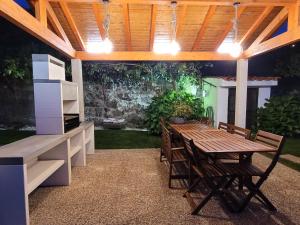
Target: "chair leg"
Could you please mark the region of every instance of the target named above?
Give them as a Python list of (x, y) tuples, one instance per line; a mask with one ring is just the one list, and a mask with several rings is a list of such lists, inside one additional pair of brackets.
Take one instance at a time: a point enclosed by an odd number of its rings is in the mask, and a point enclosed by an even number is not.
[(198, 184), (201, 180), (203, 178), (199, 177), (194, 181), (194, 182), (188, 189), (184, 194), (183, 197), (186, 197), (186, 194), (192, 192), (192, 191)]
[(256, 193), (255, 194), (262, 200), (262, 203), (264, 203), (270, 211), (274, 211), (278, 210), (276, 208), (270, 201), (260, 190), (256, 188), (255, 184), (251, 181), (247, 183), (247, 188), (252, 191)]
[(169, 176), (169, 183), (168, 181), (169, 188), (171, 188), (171, 184), (172, 174), (173, 164), (170, 163)]
[[(246, 197), (242, 203), (238, 211), (239, 212), (243, 211), (245, 208), (249, 203), (254, 196), (257, 195), (261, 197), (260, 195), (264, 196), (263, 197), (262, 199), (264, 200), (263, 198), (267, 199), (261, 192), (261, 194), (257, 194), (262, 191), (259, 190), (260, 187), (266, 179), (266, 177), (261, 177), (255, 185), (251, 180), (247, 180), (245, 185), (250, 191), (250, 192)], [(270, 210), (276, 210), (276, 209), (273, 205), (268, 199), (267, 201), (265, 203), (267, 204)], [(271, 204), (268, 204), (269, 203)]]
[(209, 181), (208, 182), (209, 185), (212, 190), (211, 191), (199, 204), (196, 208), (193, 209), (191, 214), (193, 215), (197, 215), (199, 212), (207, 203), (218, 191), (222, 185), (223, 185), (226, 180), (226, 178), (223, 178), (222, 180), (215, 184), (213, 182)]

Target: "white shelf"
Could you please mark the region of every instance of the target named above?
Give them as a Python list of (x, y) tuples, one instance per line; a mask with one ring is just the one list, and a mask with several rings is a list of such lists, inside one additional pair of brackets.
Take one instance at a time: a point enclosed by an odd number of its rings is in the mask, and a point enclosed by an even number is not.
[(45, 160), (41, 161), (37, 161), (35, 164), (28, 168), (27, 175), (27, 190), (28, 194), (29, 194), (49, 177), (58, 169), (64, 164), (64, 160)]
[(79, 152), (82, 148), (81, 146), (74, 146), (76, 147), (72, 147), (70, 153), (70, 157), (74, 156), (75, 154)]

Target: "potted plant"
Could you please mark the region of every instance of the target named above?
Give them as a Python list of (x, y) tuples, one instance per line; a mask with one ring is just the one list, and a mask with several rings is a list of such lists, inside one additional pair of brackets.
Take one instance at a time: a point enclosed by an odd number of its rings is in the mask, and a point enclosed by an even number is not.
[(171, 122), (176, 123), (183, 123), (192, 115), (193, 111), (191, 106), (183, 102), (179, 102), (174, 105), (174, 112), (172, 113)]

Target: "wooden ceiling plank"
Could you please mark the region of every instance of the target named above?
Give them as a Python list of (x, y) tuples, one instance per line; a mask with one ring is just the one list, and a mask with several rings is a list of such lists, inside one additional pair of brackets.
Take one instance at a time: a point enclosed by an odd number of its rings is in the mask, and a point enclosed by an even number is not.
[(53, 27), (55, 31), (69, 46), (73, 48), (65, 32), (56, 15), (52, 7), (48, 1), (46, 4), (47, 13), (49, 20)]
[(259, 17), (257, 19), (248, 30), (243, 36), (240, 40), (240, 45), (244, 45), (243, 44), (257, 29), (269, 14), (270, 14), (274, 7), (273, 6), (269, 6), (267, 7), (266, 7)]
[(98, 3), (94, 3), (92, 4), (93, 12), (94, 13), (97, 24), (100, 34), (102, 40), (104, 40), (105, 36), (105, 31), (103, 25), (103, 15), (101, 15), (101, 6), (99, 2)]
[(75, 50), (66, 44), (66, 42), (59, 37), (46, 27), (38, 20), (30, 14), (15, 2), (12, 0), (2, 0), (0, 3), (0, 16), (2, 16), (12, 23), (29, 33), (40, 40), (61, 52), (67, 56), (73, 58), (75, 55)]
[(178, 18), (177, 20), (176, 35), (177, 39), (181, 34), (183, 29), (183, 25), (185, 20), (187, 8), (187, 5), (183, 5), (182, 8), (183, 6), (181, 13), (180, 13)]
[[(240, 3), (244, 6), (287, 6), (296, 2), (296, 0), (271, 0), (273, 1), (267, 0), (239, 0)], [(211, 5), (228, 6), (232, 6), (233, 2), (232, 0), (178, 0), (178, 5), (193, 5), (206, 6)], [(149, 4), (166, 5), (170, 5), (170, 0), (111, 0), (109, 4), (114, 4), (118, 5), (123, 4)], [(88, 3), (98, 2), (100, 0), (64, 0), (65, 2)], [(59, 0), (48, 0), (54, 2), (61, 1)]]
[(84, 50), (84, 52), (86, 48), (81, 36), (73, 18), (69, 9), (66, 2), (62, 0), (60, 0), (59, 3), (64, 15), (67, 20), (70, 27), (73, 32), (76, 39), (81, 48), (81, 50)]
[(46, 0), (37, 0), (34, 2), (35, 12), (35, 16), (41, 23), (43, 25), (47, 27), (47, 19), (46, 6), (46, 2), (47, 4)]
[(123, 4), (123, 11), (124, 23), (125, 39), (126, 37), (127, 49), (129, 51), (131, 51), (132, 47), (131, 46), (131, 37), (130, 26), (129, 11), (128, 4)]
[[(217, 50), (227, 36), (230, 31), (232, 30), (233, 26), (233, 22), (234, 16), (233, 16), (229, 23), (225, 26), (225, 30), (223, 32), (220, 36), (218, 40), (216, 41), (215, 48)], [(238, 9), (237, 17), (239, 20), (239, 18), (242, 14), (246, 8), (247, 7), (241, 6)]]
[(200, 45), (200, 43), (204, 35), (209, 23), (211, 19), (215, 13), (216, 9), (216, 6), (210, 6), (208, 10), (204, 20), (201, 26), (193, 45), (192, 50), (193, 51), (195, 51)]
[(188, 61), (211, 60), (236, 60), (228, 55), (220, 54), (216, 52), (180, 52), (176, 55), (162, 54), (157, 54), (153, 52), (132, 51), (128, 52), (129, 51), (119, 52), (113, 52), (110, 54), (93, 54), (82, 51), (76, 51), (76, 58), (83, 60), (106, 61)]
[(287, 8), (283, 8), (278, 14), (270, 23), (256, 39), (250, 46), (249, 49), (254, 47), (255, 46), (259, 44), (265, 40), (270, 37), (280, 25), (286, 20), (288, 16), (288, 12)]
[(151, 22), (150, 33), (149, 46), (149, 50), (152, 51), (153, 49), (154, 42), (155, 30), (156, 21), (157, 11), (157, 5), (152, 5), (151, 10)]

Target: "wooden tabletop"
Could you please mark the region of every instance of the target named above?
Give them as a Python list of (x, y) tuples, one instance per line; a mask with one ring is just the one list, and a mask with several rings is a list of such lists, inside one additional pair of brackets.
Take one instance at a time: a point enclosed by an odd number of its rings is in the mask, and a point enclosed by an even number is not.
[(169, 124), (171, 128), (172, 129), (177, 132), (180, 133), (185, 132), (183, 131), (196, 130), (211, 129), (213, 129), (205, 124), (198, 122), (194, 122), (192, 123), (176, 124)]
[(197, 123), (191, 124), (170, 124), (171, 128), (177, 132), (180, 133), (187, 138), (193, 140), (196, 147), (204, 152), (209, 153), (242, 153), (265, 152), (273, 152), (277, 150), (273, 148), (256, 142), (248, 140), (243, 137), (229, 133), (225, 131), (209, 127), (203, 124)]
[(214, 129), (216, 130), (211, 130), (185, 131), (181, 133), (188, 138), (193, 140), (196, 147), (203, 151), (207, 153), (242, 153), (265, 152), (273, 152), (277, 150), (273, 148), (256, 142), (254, 142), (246, 139), (237, 135), (234, 135), (222, 130)]

